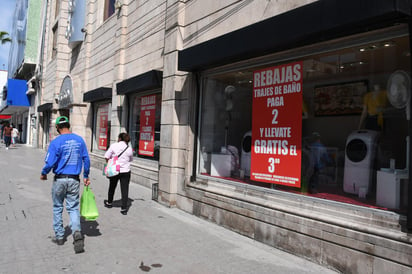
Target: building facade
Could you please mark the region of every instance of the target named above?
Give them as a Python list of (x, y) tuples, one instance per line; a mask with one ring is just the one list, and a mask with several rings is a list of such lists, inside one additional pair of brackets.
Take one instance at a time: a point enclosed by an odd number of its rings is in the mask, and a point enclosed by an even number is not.
[(164, 205), (179, 208), (261, 242), (285, 250), (346, 273), (368, 273), (409, 272), (412, 266), (412, 221), (410, 175), (410, 144), (411, 4), (407, 0), (231, 1), (168, 1), (107, 0), (103, 1), (43, 0), (44, 37), (42, 59), (41, 91), (36, 98), (38, 146), (45, 149), (55, 134), (54, 119), (61, 114), (69, 117), (73, 131), (84, 137), (89, 148), (93, 167), (103, 168), (104, 152), (120, 132), (128, 131), (135, 157), (132, 165), (132, 182), (156, 189), (158, 201)]
[(36, 115), (37, 111), (34, 108), (34, 95), (38, 89), (37, 82), (37, 78), (40, 60), (39, 58), (40, 54), (39, 50), (41, 33), (42, 32), (40, 12), (42, 4), (42, 0), (35, 0), (31, 1), (25, 0), (16, 0), (16, 6), (14, 10), (12, 32), (10, 36), (12, 39), (9, 53), (8, 76), (8, 82), (4, 90), (0, 99), (0, 114), (11, 116), (10, 122), (20, 131), (20, 142), (32, 145), (37, 143), (36, 136), (37, 136), (36, 125)]

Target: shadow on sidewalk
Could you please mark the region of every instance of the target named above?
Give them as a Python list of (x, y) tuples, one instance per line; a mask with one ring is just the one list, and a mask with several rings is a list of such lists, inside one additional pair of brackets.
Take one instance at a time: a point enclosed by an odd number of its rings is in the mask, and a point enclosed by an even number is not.
[[(121, 199), (117, 199), (119, 200), (114, 200), (112, 204), (112, 207), (116, 207), (120, 208), (122, 206), (122, 202)], [(130, 198), (128, 198), (127, 208), (129, 209), (131, 207), (134, 200)], [(107, 201), (106, 199), (105, 201)]]
[[(120, 199), (118, 200), (113, 201), (113, 207), (121, 207), (121, 201)], [(131, 207), (134, 200), (130, 198), (128, 198), (127, 208), (130, 208)]]
[[(87, 236), (92, 237), (100, 236), (102, 235), (98, 227), (99, 225), (97, 221), (88, 221), (81, 217), (81, 230), (82, 234)], [(64, 239), (67, 240), (72, 234), (71, 228), (67, 225), (66, 227), (65, 225), (65, 230)]]
[(96, 221), (89, 221), (85, 220), (82, 216), (81, 221), (81, 226), (82, 234), (92, 237), (100, 236), (102, 235), (100, 232), (99, 227), (98, 229), (99, 223)]

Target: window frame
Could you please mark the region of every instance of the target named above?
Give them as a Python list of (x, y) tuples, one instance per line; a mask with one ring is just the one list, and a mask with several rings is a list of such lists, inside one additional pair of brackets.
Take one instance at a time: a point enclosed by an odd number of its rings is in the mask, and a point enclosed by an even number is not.
[[(161, 106), (162, 90), (160, 89), (153, 90), (144, 92), (132, 93), (128, 94), (127, 97), (129, 103), (128, 126), (128, 131), (130, 135), (131, 139), (131, 145), (133, 150), (134, 158), (145, 161), (155, 162), (159, 162), (160, 156), (160, 144), (161, 130), (160, 132), (161, 124)], [(153, 95), (160, 96), (160, 101), (156, 101), (156, 105), (160, 104), (160, 113), (158, 119), (159, 126), (159, 130), (156, 130), (156, 116), (155, 119), (155, 151), (153, 157), (149, 156), (145, 156), (139, 155), (133, 144), (133, 143), (139, 140), (135, 140), (133, 127), (134, 115), (133, 110), (134, 112), (134, 102), (140, 98), (144, 96), (148, 96), (149, 95)], [(141, 132), (136, 129), (136, 133)], [(156, 144), (157, 146), (157, 153), (156, 150)], [(140, 112), (140, 106), (139, 109)]]
[[(93, 102), (93, 123), (92, 136), (92, 140), (91, 151), (94, 153), (100, 154), (104, 154), (106, 152), (110, 145), (110, 141), (111, 137), (110, 138), (111, 126), (111, 111), (112, 113), (111, 105), (112, 107), (112, 102), (108, 100), (103, 100), (105, 101), (99, 101)], [(98, 135), (97, 128), (98, 119), (97, 114), (98, 116), (99, 107), (104, 106), (104, 105), (108, 105), (108, 112), (107, 116), (108, 116), (107, 126), (108, 130), (106, 134), (107, 136), (107, 140), (106, 149), (104, 150), (98, 148), (97, 137), (98, 139), (97, 133)]]

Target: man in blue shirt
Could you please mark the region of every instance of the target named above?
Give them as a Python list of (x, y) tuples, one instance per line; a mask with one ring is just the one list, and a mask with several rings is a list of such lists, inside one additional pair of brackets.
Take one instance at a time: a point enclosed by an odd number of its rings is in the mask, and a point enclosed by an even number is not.
[(75, 253), (80, 253), (84, 251), (84, 239), (81, 230), (79, 205), (80, 179), (79, 175), (83, 167), (83, 179), (85, 187), (90, 184), (89, 176), (90, 166), (90, 161), (86, 145), (82, 137), (70, 132), (70, 124), (68, 118), (64, 116), (61, 116), (56, 119), (56, 128), (60, 135), (50, 142), (48, 151), (45, 158), (45, 164), (41, 172), (40, 180), (47, 180), (47, 175), (53, 168), (54, 178), (52, 189), (53, 211), (53, 226), (55, 233), (55, 238), (53, 238), (53, 242), (59, 245), (63, 245), (65, 240), (64, 238), (65, 230), (63, 227), (63, 220), (62, 216), (64, 199), (66, 202), (66, 209), (70, 217), (70, 225), (73, 236)]

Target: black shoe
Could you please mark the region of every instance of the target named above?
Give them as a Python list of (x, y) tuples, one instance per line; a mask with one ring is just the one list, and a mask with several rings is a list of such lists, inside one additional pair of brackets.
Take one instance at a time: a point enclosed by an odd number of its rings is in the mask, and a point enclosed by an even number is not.
[(80, 253), (84, 252), (84, 240), (83, 236), (80, 231), (75, 231), (73, 235), (74, 243), (73, 241), (74, 249), (75, 253)]
[(112, 208), (113, 207), (112, 203), (110, 203), (106, 200), (104, 200), (104, 206), (108, 208)]
[(124, 215), (127, 215), (128, 209), (121, 209), (120, 213)]
[(59, 245), (63, 245), (65, 241), (63, 238), (60, 238), (52, 237), (51, 241), (56, 244)]

